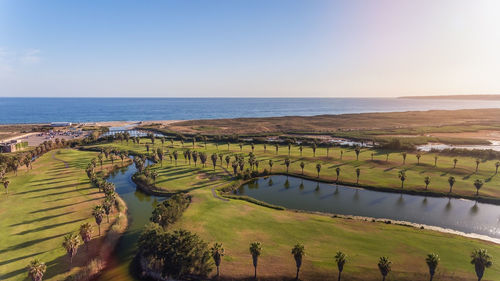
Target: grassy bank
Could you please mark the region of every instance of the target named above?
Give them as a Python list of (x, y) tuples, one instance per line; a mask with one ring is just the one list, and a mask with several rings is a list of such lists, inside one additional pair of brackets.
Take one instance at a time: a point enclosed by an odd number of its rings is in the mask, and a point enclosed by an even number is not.
[[(97, 192), (96, 188), (92, 188), (85, 173), (86, 164), (97, 154), (90, 152), (82, 152), (74, 150), (64, 149), (47, 153), (33, 163), (33, 169), (27, 172), (24, 168), (20, 169), (17, 177), (11, 173), (7, 175), (10, 181), (8, 194), (0, 193), (0, 233), (0, 280), (24, 280), (27, 276), (26, 265), (34, 258), (39, 258), (48, 265), (44, 280), (63, 280), (68, 276), (74, 274), (88, 262), (89, 256), (93, 256), (106, 244), (102, 241), (104, 236), (97, 238), (97, 228), (91, 213), (92, 207), (98, 204), (102, 198), (102, 194)], [(95, 227), (93, 238), (89, 248), (90, 252), (85, 251), (83, 246), (73, 260), (73, 268), (69, 270), (69, 260), (61, 244), (65, 234), (78, 231), (81, 224), (89, 222)], [(109, 225), (105, 219), (101, 228), (104, 234), (115, 220), (115, 211)], [(110, 164), (106, 162), (104, 168)]]

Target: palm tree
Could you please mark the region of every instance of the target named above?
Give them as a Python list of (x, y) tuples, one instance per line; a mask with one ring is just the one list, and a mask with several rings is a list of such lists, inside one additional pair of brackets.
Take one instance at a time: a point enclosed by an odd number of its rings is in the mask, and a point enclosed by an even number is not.
[(361, 172), (360, 168), (358, 168), (357, 167), (356, 172), (357, 179), (356, 184), (360, 183), (359, 182), (360, 172)]
[(213, 164), (213, 170), (215, 171), (217, 161), (217, 157), (218, 158), (216, 153), (213, 153), (211, 156), (211, 160)]
[(388, 162), (389, 154), (390, 153), (386, 153), (386, 162)]
[(340, 150), (340, 160), (342, 160), (343, 154), (344, 153), (343, 150)]
[(227, 165), (226, 164), (227, 168), (228, 168), (231, 158), (228, 154), (225, 158), (226, 163)]
[(98, 205), (93, 208), (92, 215), (94, 216), (96, 223), (98, 225), (99, 233), (99, 237), (101, 234), (100, 225), (101, 225), (103, 217), (104, 211), (103, 207), (100, 205)]
[(299, 147), (300, 155), (302, 158), (303, 146), (301, 143)]
[(498, 170), (500, 166), (500, 162), (496, 162), (495, 165), (496, 170), (495, 175), (498, 174)]
[(373, 161), (374, 155), (373, 151), (370, 155), (371, 155), (371, 161)]
[(257, 279), (257, 271), (258, 259), (262, 252), (262, 246), (260, 242), (252, 242), (250, 245), (250, 246), (249, 250), (252, 256), (252, 258), (254, 269), (254, 279)]
[(380, 272), (383, 277), (383, 279), (381, 280), (385, 281), (386, 277), (391, 270), (391, 266), (392, 262), (390, 261), (388, 257), (381, 257), (379, 258), (378, 267)]
[(220, 275), (219, 267), (220, 267), (221, 260), (225, 253), (224, 249), (221, 243), (215, 243), (211, 249), (211, 254), (217, 269), (217, 271), (216, 278), (218, 279)]
[(275, 144), (276, 156), (278, 154), (279, 146), (277, 143)]
[(430, 281), (432, 281), (437, 267), (439, 263), (440, 259), (438, 255), (434, 253), (430, 253), (432, 254), (428, 254), (425, 260), (427, 265), (428, 265), (430, 276)]
[(290, 156), (291, 150), (291, 143), (288, 143), (288, 156)]
[(403, 190), (404, 186), (404, 181), (405, 181), (407, 177), (406, 176), (406, 172), (405, 170), (401, 170), (400, 172), (399, 170), (398, 176), (401, 181), (401, 187)]
[[(107, 223), (109, 223), (109, 215), (111, 212), (111, 210), (113, 202), (107, 198), (106, 198), (102, 204), (102, 208), (103, 208), (107, 218)], [(155, 170), (154, 172), (156, 172)]]
[(315, 156), (315, 155), (317, 147), (317, 146), (315, 142), (312, 144), (313, 156), (314, 158)]
[(83, 242), (86, 246), (87, 252), (88, 250), (88, 243), (90, 242), (93, 230), (91, 224), (87, 222), (87, 223), (82, 224), (80, 227), (79, 233), (81, 238)]
[(302, 172), (302, 176), (304, 174), (304, 170), (305, 164), (302, 160), (301, 162), (300, 165)]
[(417, 161), (417, 165), (419, 165), (419, 162), (422, 155), (419, 153), (416, 154)]
[(338, 182), (339, 177), (341, 170), (340, 166), (339, 168), (338, 166), (336, 169), (336, 182)]
[(347, 261), (347, 255), (340, 251), (338, 251), (335, 256), (335, 260), (338, 268), (339, 273), (338, 274), (338, 281), (342, 280), (341, 279), (341, 275), (344, 266)]
[(242, 151), (243, 145), (242, 143), (239, 143), (240, 151)]
[(356, 146), (355, 151), (356, 156), (356, 160), (359, 160), (359, 155), (361, 151), (361, 148), (358, 146)]
[(480, 159), (476, 159), (475, 161), (476, 165), (476, 169), (475, 172), (477, 173), (478, 172), (478, 168), (480, 163)]
[(456, 167), (456, 163), (457, 165), (458, 160), (459, 159), (455, 158), (453, 160), (454, 165), (453, 168), (454, 170)]
[(491, 257), (488, 253), (486, 249), (475, 249), (471, 254), (471, 262), (475, 267), (475, 271), (478, 278), (478, 281), (482, 281), (481, 280), (484, 274), (485, 269), (491, 267), (492, 264)]
[(267, 151), (267, 145), (265, 142), (263, 145), (264, 149), (264, 153), (268, 152)]
[(272, 172), (273, 162), (272, 158), (271, 160), (270, 158), (268, 162), (270, 168), (270, 172)]
[(317, 174), (318, 176), (317, 176), (319, 179), (319, 176), (321, 169), (321, 164), (319, 163), (317, 164), (316, 165)]
[(81, 244), (81, 242), (77, 234), (73, 233), (70, 233), (64, 237), (64, 241), (62, 245), (66, 250), (67, 253), (70, 259), (70, 266), (71, 268), (73, 258), (76, 254), (78, 250), (78, 248)]
[(41, 281), (43, 280), (43, 276), (46, 271), (46, 265), (37, 258), (33, 260), (32, 260), (28, 266), (27, 265), (28, 275), (32, 281)]
[(402, 154), (403, 160), (403, 165), (405, 165), (406, 157), (407, 157), (407, 153), (405, 152), (400, 153)]
[(456, 181), (454, 177), (452, 176), (451, 175), (448, 179), (448, 181), (450, 188), (449, 193), (453, 192), (452, 191), (453, 185), (454, 185)]
[(172, 153), (173, 156), (175, 160), (175, 166), (177, 166), (178, 153), (177, 150), (174, 150)]
[(425, 182), (426, 187), (425, 189), (427, 190), (429, 185), (431, 182), (431, 178), (428, 176), (427, 175), (424, 179), (424, 184)]
[(437, 167), (438, 156), (436, 156), (438, 155), (434, 156), (435, 163), (434, 167)]
[(286, 170), (287, 174), (288, 174), (290, 162), (290, 159), (288, 158), (287, 157), (284, 161), (285, 167), (286, 165)]
[(6, 177), (2, 179), (4, 187), (5, 188), (5, 192), (8, 193), (8, 187), (10, 183), (10, 182)]
[(300, 268), (302, 264), (302, 259), (305, 254), (305, 250), (304, 245), (303, 245), (299, 243), (292, 248), (291, 254), (293, 255), (296, 262), (296, 269), (297, 267), (296, 276), (296, 281), (297, 279), (298, 281)]
[(480, 195), (479, 194), (479, 190), (483, 185), (484, 184), (482, 180), (478, 179), (477, 179), (474, 181), (474, 185), (477, 191), (476, 192), (476, 196)]

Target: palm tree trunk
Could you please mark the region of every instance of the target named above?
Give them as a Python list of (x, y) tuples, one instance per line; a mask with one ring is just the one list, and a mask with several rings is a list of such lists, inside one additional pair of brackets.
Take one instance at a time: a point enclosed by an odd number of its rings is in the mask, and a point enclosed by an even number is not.
[(257, 279), (257, 268), (258, 267), (254, 266), (254, 279)]
[(428, 281), (432, 281), (433, 279), (433, 275), (430, 275), (430, 280)]
[(339, 271), (338, 277), (338, 281), (342, 280), (341, 279), (341, 271)]
[(219, 270), (219, 266), (217, 266), (216, 280), (217, 278), (218, 280), (220, 275)]
[(296, 278), (294, 279), (298, 280), (299, 278), (299, 272), (300, 268), (297, 267), (296, 276)]
[(385, 281), (386, 277), (387, 276), (383, 276), (383, 280), (381, 281)]

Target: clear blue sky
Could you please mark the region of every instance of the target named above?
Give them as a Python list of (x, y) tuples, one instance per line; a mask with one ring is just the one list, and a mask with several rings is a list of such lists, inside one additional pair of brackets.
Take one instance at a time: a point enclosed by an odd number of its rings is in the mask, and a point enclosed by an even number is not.
[(306, 97), (389, 96), (445, 94), (500, 94), (500, 18), (497, 14), (500, 9), (500, 1), (421, 0), (361, 1), (270, 0), (194, 1), (50, 1), (0, 0), (0, 96), (131, 96), (218, 97), (222, 96), (249, 97)]

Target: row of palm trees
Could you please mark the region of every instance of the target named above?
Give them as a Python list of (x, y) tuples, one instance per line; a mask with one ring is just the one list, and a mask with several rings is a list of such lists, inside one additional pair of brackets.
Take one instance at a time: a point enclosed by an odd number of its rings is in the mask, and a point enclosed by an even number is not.
[[(481, 281), (485, 271), (485, 269), (491, 267), (492, 263), (492, 258), (485, 249), (475, 249), (470, 256), (471, 260), (470, 263), (474, 266), (478, 281)], [(295, 261), (296, 269), (296, 279), (298, 281), (303, 259), (306, 253), (304, 245), (298, 242), (291, 250), (291, 253)], [(225, 254), (225, 251), (221, 243), (214, 243), (211, 249), (211, 254), (217, 269), (216, 276), (217, 280), (220, 276), (220, 267), (222, 258)], [(257, 279), (258, 258), (262, 255), (263, 250), (261, 242), (252, 242), (249, 247), (249, 251), (251, 255), (254, 268), (254, 278)], [(432, 281), (440, 261), (439, 254), (431, 253), (425, 257), (425, 262), (429, 270), (430, 281)], [(387, 257), (383, 256), (378, 259), (377, 266), (382, 276), (382, 280), (385, 280), (387, 276), (392, 270), (392, 261)], [(340, 281), (344, 267), (348, 261), (348, 256), (340, 250), (335, 254), (334, 258), (338, 271), (338, 281)]]
[[(302, 143), (298, 143), (295, 141), (291, 141), (286, 144), (288, 148), (288, 156), (290, 156), (293, 145), (297, 143), (298, 147), (301, 158), (304, 147)], [(356, 160), (359, 160), (359, 156), (362, 151), (362, 147), (358, 145), (354, 147), (354, 151), (356, 156)], [(310, 147), (313, 153), (313, 157), (316, 157), (316, 152), (318, 145), (315, 141), (310, 144)], [(423, 155), (420, 151), (414, 155), (417, 159), (417, 165), (420, 165), (420, 160)], [(475, 172), (477, 173), (479, 169), (479, 166), (482, 161), (481, 159), (475, 159), (475, 166), (476, 164)], [(402, 160), (404, 166), (406, 164), (407, 152), (401, 152)], [(150, 139), (153, 146), (156, 138), (153, 134), (148, 134), (148, 138)], [(500, 167), (500, 160), (495, 163), (495, 174), (497, 174)], [(330, 157), (329, 151), (332, 146), (328, 144), (326, 146), (326, 157)], [(280, 146), (276, 141), (273, 145), (277, 154), (278, 154)], [(439, 156), (435, 155), (434, 158), (434, 166), (437, 167)], [(458, 162), (458, 158), (453, 158), (453, 168), (455, 169)], [(199, 137), (204, 141), (205, 149), (207, 148), (207, 138), (203, 136)], [(134, 143), (140, 143), (140, 137), (133, 137)], [(239, 142), (238, 145), (242, 152), (245, 143)], [(344, 152), (344, 150), (340, 150), (339, 159), (342, 160)], [(255, 149), (255, 143), (250, 143), (251, 149), (253, 153)], [(267, 152), (267, 143), (264, 143), (263, 146), (264, 152)], [(161, 137), (162, 147), (166, 140), (165, 137)], [(194, 137), (192, 142), (193, 144), (193, 148), (195, 147), (196, 137)], [(174, 141), (170, 137), (171, 147), (174, 147)], [(374, 155), (373, 151), (370, 155), (373, 162), (375, 153)], [(391, 153), (386, 153), (386, 162), (388, 161), (389, 155)], [(181, 140), (181, 146), (184, 147), (184, 142), (185, 141)], [(228, 150), (231, 143), (227, 142)], [(216, 142), (216, 146), (218, 150), (218, 142)], [(149, 146), (148, 149), (149, 152)]]

